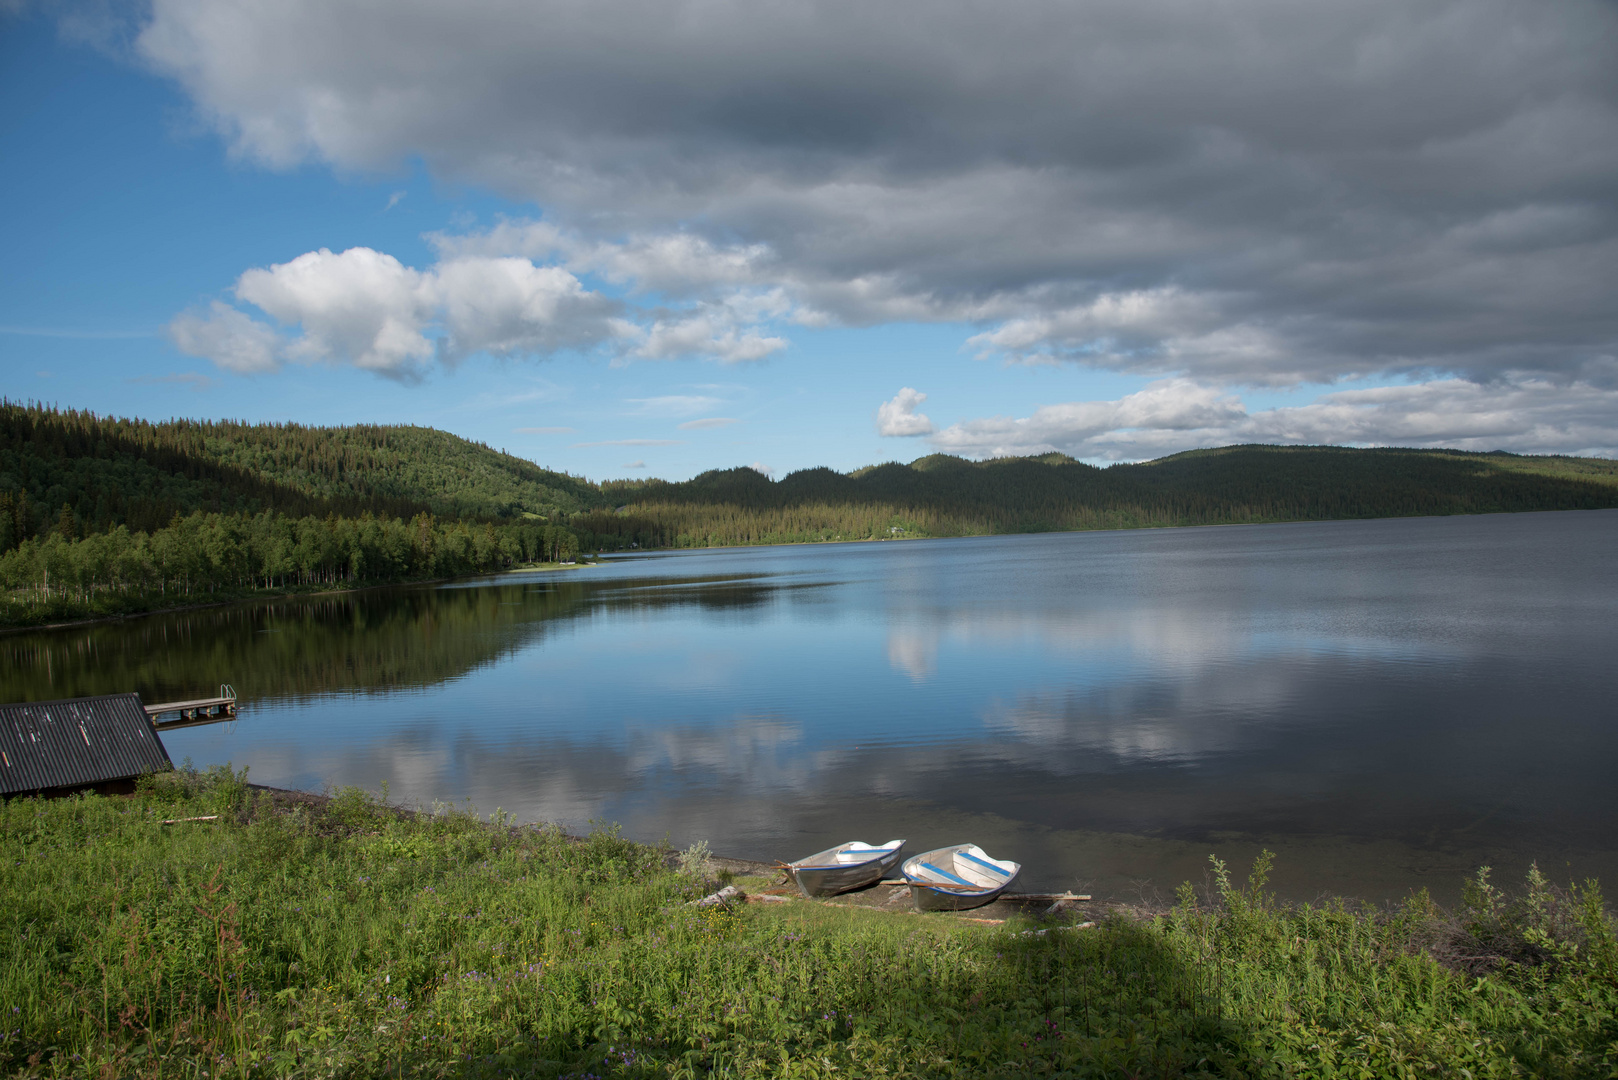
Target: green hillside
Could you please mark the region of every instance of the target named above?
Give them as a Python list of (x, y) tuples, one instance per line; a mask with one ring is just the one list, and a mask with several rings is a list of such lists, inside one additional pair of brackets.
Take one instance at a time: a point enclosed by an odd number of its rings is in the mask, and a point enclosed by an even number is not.
[(1399, 449), (1245, 446), (1186, 452), (1143, 464), (1097, 468), (1058, 454), (975, 462), (941, 454), (842, 473), (815, 467), (772, 481), (749, 468), (710, 471), (680, 484), (657, 480), (591, 483), (434, 429), (406, 426), (319, 427), (178, 420), (154, 423), (0, 401), (0, 623), (24, 623), (225, 599), (271, 590), (331, 588), (450, 577), (568, 558), (576, 551), (684, 547), (1618, 507), (1618, 461)]
[(0, 402), (0, 503), (11, 510), (11, 522), (0, 521), (0, 549), (70, 527), (80, 537), (123, 525), (136, 532), (165, 528), (177, 514), (273, 512), (292, 516), (410, 518), (426, 511), (441, 520), (501, 523), (542, 518), (592, 533), (591, 546), (683, 546), (899, 535), (933, 535), (1588, 508), (1618, 505), (1618, 461), (1399, 449), (1245, 446), (1186, 452), (1143, 464), (1096, 468), (1060, 454), (976, 462), (941, 454), (842, 473), (815, 467), (772, 481), (749, 468), (710, 471), (680, 484), (657, 480), (592, 483), (429, 427), (363, 425), (338, 427), (175, 420), (157, 423)]
[(580, 545), (564, 521), (585, 508), (602, 505), (602, 491), (589, 483), (436, 430), (404, 426), (327, 428), (175, 420), (156, 423), (0, 402), (0, 624), (27, 624), (237, 598), (267, 591), (327, 589), (461, 576), (571, 558)]
[(176, 420), (157, 423), (0, 402), (0, 498), (9, 496), (20, 535), (36, 535), (54, 528), (66, 505), (82, 533), (101, 532), (121, 524), (140, 532), (165, 527), (176, 513), (273, 511), (298, 516), (313, 515), (410, 517), (423, 511), (451, 519), (508, 520), (534, 514), (550, 518), (602, 505), (603, 495), (595, 485), (429, 427), (363, 425), (337, 428)]
[(421, 504), (440, 517), (516, 518), (528, 513), (552, 518), (603, 505), (600, 487), (580, 478), (544, 469), (534, 463), (436, 429), (413, 426), (363, 425), (337, 428), (221, 423), (203, 425), (206, 456), (221, 463), (313, 495), (336, 500), (364, 500)]
[(889, 463), (842, 474), (826, 469), (803, 470), (774, 483), (749, 468), (713, 471), (679, 484), (649, 483), (638, 487), (615, 513), (590, 513), (571, 520), (586, 546), (678, 547), (923, 535), (927, 536), (1598, 508), (1618, 506), (1618, 461), (1419, 450), (1318, 447), (1236, 446), (1184, 453), (1141, 464), (1096, 468), (1059, 454), (975, 462), (940, 454), (904, 465)]

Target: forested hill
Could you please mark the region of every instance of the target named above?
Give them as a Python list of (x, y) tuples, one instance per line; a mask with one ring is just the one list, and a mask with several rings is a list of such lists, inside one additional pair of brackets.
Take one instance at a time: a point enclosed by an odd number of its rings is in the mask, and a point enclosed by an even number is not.
[(118, 527), (151, 532), (194, 512), (410, 519), (424, 511), (443, 521), (512, 522), (539, 519), (571, 526), (586, 547), (678, 546), (910, 536), (1604, 507), (1618, 505), (1618, 461), (1396, 449), (1246, 446), (1188, 452), (1142, 464), (1095, 468), (1060, 454), (973, 462), (943, 454), (840, 473), (824, 468), (802, 470), (775, 482), (748, 468), (712, 471), (678, 484), (656, 480), (592, 483), (435, 429), (410, 426), (319, 427), (177, 420), (154, 423), (0, 401), (0, 499), (13, 514), (0, 548), (55, 531), (85, 536)]
[(68, 506), (81, 533), (101, 532), (121, 524), (142, 532), (164, 527), (176, 513), (277, 511), (289, 515), (411, 517), (424, 510), (443, 518), (501, 520), (537, 515), (554, 519), (604, 504), (598, 486), (429, 427), (363, 425), (333, 428), (177, 420), (156, 423), (0, 402), (0, 494), (27, 517), (16, 531), (33, 536), (52, 528)]
[(10, 543), (56, 531), (85, 537), (120, 526), (149, 533), (194, 512), (410, 519), (425, 511), (444, 521), (517, 522), (538, 519), (571, 526), (587, 548), (682, 546), (881, 537), (1585, 508), (1618, 506), (1618, 461), (1394, 449), (1246, 446), (1188, 452), (1142, 464), (1095, 468), (1060, 454), (973, 462), (943, 454), (840, 473), (824, 468), (802, 470), (775, 482), (748, 468), (712, 471), (684, 482), (622, 481), (594, 484), (436, 429), (408, 426), (319, 427), (178, 420), (154, 423), (0, 401), (0, 499), (11, 511)]
[(16, 625), (243, 597), (269, 591), (334, 588), (453, 577), (572, 560), (581, 545), (565, 522), (606, 499), (600, 487), (434, 429), (400, 426), (315, 427), (176, 420), (154, 423), (0, 401), (0, 625)]
[(651, 482), (612, 489), (620, 504), (615, 513), (590, 513), (572, 521), (587, 546), (691, 546), (912, 536), (1596, 508), (1618, 506), (1618, 461), (1398, 449), (1237, 446), (1184, 453), (1142, 464), (1095, 468), (1059, 454), (975, 462), (938, 454), (907, 464), (884, 464), (842, 474), (824, 468), (796, 472), (775, 483), (747, 468), (708, 472), (682, 484)]
[(132, 611), (288, 589), (315, 589), (443, 578), (570, 560), (577, 551), (828, 541), (1019, 532), (1618, 507), (1618, 461), (1390, 449), (1242, 446), (1180, 454), (1144, 464), (1095, 468), (1061, 455), (974, 462), (943, 455), (840, 473), (823, 468), (798, 471), (775, 483), (750, 468), (713, 471), (679, 484), (655, 480), (591, 483), (433, 429), (404, 426), (316, 427), (174, 420), (155, 423), (0, 402), (0, 625)]
[(552, 518), (604, 505), (600, 487), (584, 479), (545, 469), (534, 463), (436, 429), (413, 426), (359, 426), (336, 428), (313, 428), (290, 425), (213, 424), (207, 442), (209, 453), (222, 463), (323, 497), (421, 503), (440, 517), (509, 519), (531, 514)]

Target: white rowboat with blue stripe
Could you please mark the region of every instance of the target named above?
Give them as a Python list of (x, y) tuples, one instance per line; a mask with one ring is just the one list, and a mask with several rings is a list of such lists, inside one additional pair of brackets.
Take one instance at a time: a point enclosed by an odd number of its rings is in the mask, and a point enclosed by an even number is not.
[(805, 897), (832, 895), (872, 884), (893, 871), (899, 861), (905, 841), (901, 839), (877, 846), (858, 841), (851, 841), (787, 864), (786, 871)]
[(1022, 868), (1020, 863), (994, 859), (976, 845), (964, 844), (932, 850), (905, 860), (902, 872), (911, 889), (918, 910), (966, 910), (992, 902), (1014, 882)]

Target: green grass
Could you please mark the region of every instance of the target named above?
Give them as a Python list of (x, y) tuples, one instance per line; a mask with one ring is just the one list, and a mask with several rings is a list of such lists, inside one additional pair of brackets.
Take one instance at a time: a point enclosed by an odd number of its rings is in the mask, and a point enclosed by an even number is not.
[[(1152, 918), (1114, 917), (1089, 930), (1023, 921), (990, 928), (952, 918), (788, 902), (709, 912), (685, 906), (712, 886), (698, 877), (705, 861), (633, 844), (608, 828), (576, 841), (551, 828), (483, 822), (466, 811), (399, 815), (353, 789), (324, 804), (294, 805), (220, 770), (155, 777), (137, 797), (8, 801), (0, 813), (0, 1072), (32, 1076), (1083, 1076), (1374, 1077), (1613, 1076), (1618, 1058), (1618, 953), (1611, 920), (1593, 886), (1561, 892), (1536, 877), (1516, 899), (1476, 880), (1464, 911), (1448, 916), (1419, 897), (1397, 911), (1278, 905), (1264, 893), (1263, 865), (1241, 889), (1216, 865), (1212, 900), (1185, 889), (1175, 910)], [(214, 814), (220, 819), (163, 825), (162, 820)]]

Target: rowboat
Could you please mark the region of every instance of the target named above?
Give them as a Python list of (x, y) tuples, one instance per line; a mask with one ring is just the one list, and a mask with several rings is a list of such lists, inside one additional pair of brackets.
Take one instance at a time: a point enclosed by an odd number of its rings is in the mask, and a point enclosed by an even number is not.
[(946, 911), (971, 909), (991, 902), (1014, 882), (1022, 868), (1020, 864), (1009, 860), (995, 860), (976, 845), (964, 844), (932, 850), (905, 860), (901, 871), (910, 888), (918, 911)]
[(832, 895), (874, 883), (893, 870), (899, 860), (905, 840), (899, 839), (880, 846), (872, 846), (860, 841), (851, 841), (787, 864), (785, 870), (805, 897)]

